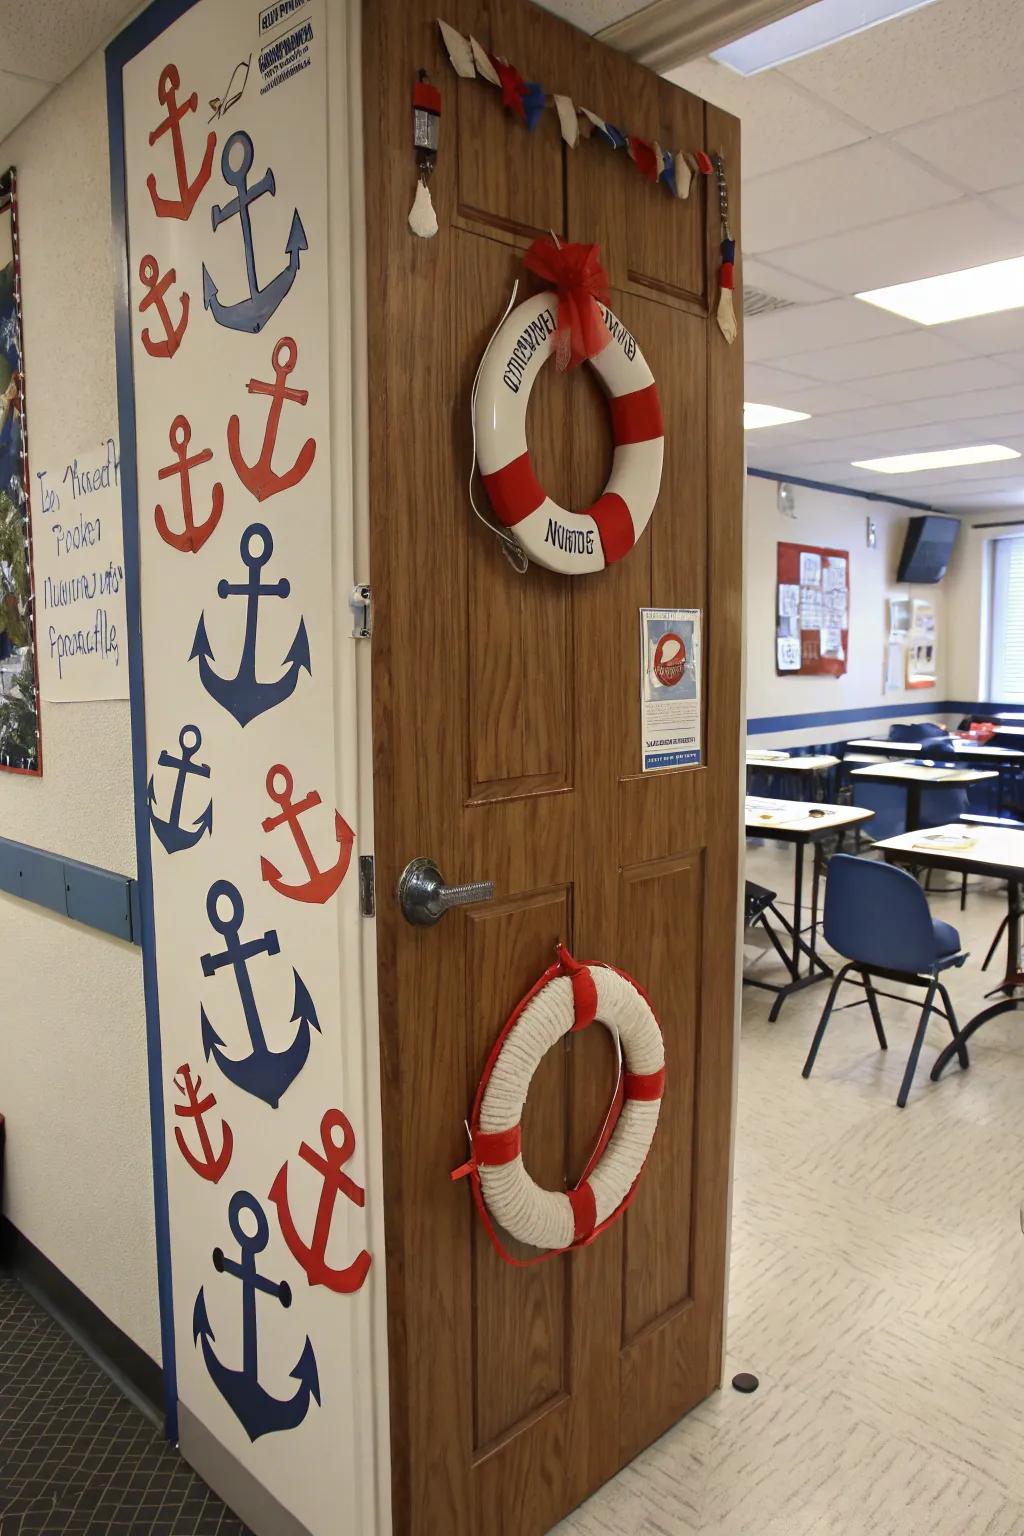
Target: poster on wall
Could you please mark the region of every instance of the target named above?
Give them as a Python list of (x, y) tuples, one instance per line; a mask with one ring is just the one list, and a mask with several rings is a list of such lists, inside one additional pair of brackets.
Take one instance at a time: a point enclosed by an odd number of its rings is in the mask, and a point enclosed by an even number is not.
[(89, 444), (70, 452), (64, 447), (46, 448), (36, 458), (33, 477), (39, 678), (41, 698), (50, 703), (129, 698), (129, 692), (119, 447), (113, 433), (97, 444)]
[(848, 551), (779, 542), (777, 550), (777, 595), (775, 629), (776, 673), (841, 676), (846, 672), (848, 660), (850, 591)]
[(701, 763), (701, 609), (640, 609), (641, 643), (641, 759), (643, 772), (697, 765)]
[(158, 1185), (158, 1237), (169, 1434), (257, 1529), (301, 1529), (313, 1534), (361, 1529), (356, 1497), (372, 1431), (369, 1387), (373, 1291), (382, 1285), (382, 1256), (372, 1249), (367, 1212), (376, 1188), (368, 1168), (365, 1065), (360, 990), (353, 646), (339, 620), (333, 552), (346, 535), (332, 484), (325, 0), (260, 9), (244, 0), (160, 1), (107, 50), (113, 189), (124, 216), (126, 304), (120, 306), (118, 368), (136, 805)]
[(906, 649), (906, 685), (910, 690), (936, 687), (937, 667), (936, 636), (936, 620), (934, 606), (926, 600), (914, 599), (911, 605), (910, 627)]
[(35, 643), (36, 639), (24, 355), (21, 307), (21, 276), (18, 234), (16, 174), (12, 167), (0, 179), (0, 770), (39, 775), (42, 770), (42, 756)]

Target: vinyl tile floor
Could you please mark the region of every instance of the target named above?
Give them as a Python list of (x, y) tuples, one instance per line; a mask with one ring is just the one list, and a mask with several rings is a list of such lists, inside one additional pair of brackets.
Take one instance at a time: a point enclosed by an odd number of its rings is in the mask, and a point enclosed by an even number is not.
[(0, 1536), (147, 1536), (250, 1536), (245, 1527), (188, 1467), (158, 1428), (129, 1401), (59, 1324), (8, 1274), (0, 1273)]
[[(1024, 1136), (1024, 1010), (985, 1025), (970, 1044), (971, 1069), (949, 1068), (940, 1083), (929, 1082), (930, 1067), (950, 1034), (941, 1018), (929, 1029), (908, 1107), (894, 1105), (919, 1009), (882, 1000), (889, 1050), (880, 1051), (866, 1006), (834, 1015), (809, 1081), (800, 1072), (828, 988), (820, 985), (788, 999), (776, 1024), (768, 1024), (771, 994), (744, 988), (725, 1385), (556, 1528), (560, 1536), (1024, 1536)], [(930, 895), (932, 912), (957, 926), (971, 958), (949, 983), (961, 1023), (983, 1007), (983, 995), (1003, 975), (1003, 948), (985, 974), (980, 964), (1006, 908), (1005, 887), (972, 879), (966, 913), (959, 914), (959, 891)], [(748, 850), (748, 876), (788, 897), (792, 889), (792, 848), (769, 845)], [(739, 1370), (757, 1374), (760, 1390), (744, 1397), (727, 1385)], [(757, 959), (754, 973), (769, 974), (776, 961)]]

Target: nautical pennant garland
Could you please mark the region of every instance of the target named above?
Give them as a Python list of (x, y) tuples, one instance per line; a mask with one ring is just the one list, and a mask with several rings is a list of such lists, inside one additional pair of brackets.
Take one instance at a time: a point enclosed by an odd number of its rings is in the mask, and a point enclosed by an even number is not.
[(438, 24), (452, 68), (463, 79), (482, 78), (501, 90), (503, 104), (532, 132), (546, 109), (557, 114), (562, 140), (573, 149), (581, 139), (595, 136), (613, 149), (624, 149), (645, 179), (661, 185), (678, 200), (688, 199), (695, 173), (717, 179), (722, 232), (719, 300), (715, 317), (726, 340), (731, 345), (738, 332), (732, 296), (735, 246), (729, 225), (728, 199), (723, 156), (703, 151), (673, 151), (652, 140), (625, 132), (586, 107), (578, 108), (568, 96), (557, 94), (548, 95), (540, 83), (527, 81), (509, 61), (488, 51), (474, 36), (466, 37), (440, 18)]

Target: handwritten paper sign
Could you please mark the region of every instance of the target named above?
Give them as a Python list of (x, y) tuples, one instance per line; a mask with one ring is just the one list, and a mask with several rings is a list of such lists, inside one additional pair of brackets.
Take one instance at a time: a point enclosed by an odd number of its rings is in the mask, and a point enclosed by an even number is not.
[(43, 700), (61, 702), (124, 698), (129, 695), (119, 457), (117, 441), (113, 437), (75, 453), (50, 455), (45, 468), (35, 470), (33, 523), (40, 689)]

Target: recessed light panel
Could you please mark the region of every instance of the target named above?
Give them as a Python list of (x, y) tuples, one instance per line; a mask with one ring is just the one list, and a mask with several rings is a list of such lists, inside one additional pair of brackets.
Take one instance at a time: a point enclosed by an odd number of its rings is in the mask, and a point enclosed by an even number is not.
[(884, 474), (900, 474), (932, 469), (954, 468), (969, 465), (1021, 458), (1020, 452), (1001, 445), (982, 445), (962, 448), (905, 454), (862, 461), (853, 461), (852, 467), (861, 468)]
[(857, 294), (857, 298), (883, 309), (924, 325), (942, 324), (976, 316), (1024, 307), (1024, 256)]
[(804, 56), (864, 30), (930, 4), (933, 0), (818, 0), (811, 4), (714, 52), (710, 56), (741, 75), (748, 76)]
[(782, 425), (802, 420), (810, 419), (809, 413), (795, 411), (775, 406), (744, 402), (744, 431), (751, 431), (760, 428)]

